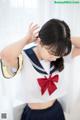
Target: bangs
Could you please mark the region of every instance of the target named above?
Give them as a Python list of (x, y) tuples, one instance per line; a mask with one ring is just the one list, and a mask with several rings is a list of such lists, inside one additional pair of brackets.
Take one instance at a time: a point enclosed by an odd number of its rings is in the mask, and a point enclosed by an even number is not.
[(69, 41), (66, 45), (63, 43), (59, 43), (59, 42), (53, 45), (49, 45), (47, 48), (50, 54), (57, 56), (63, 57), (64, 56), (68, 55), (71, 51), (71, 42)]

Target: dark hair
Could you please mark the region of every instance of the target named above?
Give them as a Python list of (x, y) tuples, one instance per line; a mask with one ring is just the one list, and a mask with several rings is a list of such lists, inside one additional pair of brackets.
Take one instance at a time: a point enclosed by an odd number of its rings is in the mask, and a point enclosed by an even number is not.
[(70, 30), (67, 24), (63, 21), (56, 19), (52, 19), (50, 20), (43, 25), (39, 32), (39, 38), (41, 39), (41, 43), (42, 45), (46, 45), (50, 53), (56, 56), (60, 56), (60, 58), (55, 61), (54, 60), (55, 67), (58, 69), (56, 70), (62, 71), (64, 68), (64, 63), (63, 56), (65, 56), (69, 54), (71, 50), (72, 44), (71, 46), (70, 34)]

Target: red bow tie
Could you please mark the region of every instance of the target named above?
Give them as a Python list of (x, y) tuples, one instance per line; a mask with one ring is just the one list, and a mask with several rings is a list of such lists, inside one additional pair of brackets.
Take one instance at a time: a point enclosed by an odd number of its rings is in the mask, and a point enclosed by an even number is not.
[(59, 76), (58, 75), (52, 76), (50, 75), (48, 79), (45, 75), (45, 78), (40, 78), (36, 79), (38, 80), (38, 83), (41, 88), (41, 94), (43, 95), (47, 88), (50, 96), (57, 88), (54, 82), (58, 82)]

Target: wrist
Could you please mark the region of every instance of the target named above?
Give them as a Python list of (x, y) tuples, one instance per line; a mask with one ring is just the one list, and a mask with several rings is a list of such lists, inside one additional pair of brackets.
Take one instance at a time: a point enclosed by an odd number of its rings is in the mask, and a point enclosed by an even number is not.
[(31, 41), (29, 36), (25, 36), (23, 39), (25, 45), (30, 43)]

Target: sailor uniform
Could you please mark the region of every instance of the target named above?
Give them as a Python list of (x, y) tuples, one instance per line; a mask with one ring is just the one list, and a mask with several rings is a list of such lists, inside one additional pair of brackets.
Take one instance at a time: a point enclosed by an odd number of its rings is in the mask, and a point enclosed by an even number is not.
[(46, 102), (50, 100), (51, 100), (64, 96), (66, 93), (65, 85), (64, 84), (64, 80), (62, 79), (61, 78), (60, 74), (56, 69), (54, 65), (54, 61), (51, 62), (43, 60), (39, 61), (34, 51), (33, 50), (33, 46), (32, 48), (26, 49), (22, 51), (22, 56), (19, 56), (19, 62), (18, 64), (19, 68), (17, 72), (14, 68), (13, 70), (13, 74), (11, 70), (7, 70), (6, 64), (2, 63), (2, 70), (3, 74), (6, 78), (10, 78), (12, 75), (12, 77), (20, 71), (21, 71), (21, 79), (20, 77), (17, 93), (17, 98), (24, 102), (25, 104), (25, 102), (30, 103), (41, 103)]
[[(33, 47), (36, 47), (34, 46), (31, 48), (29, 48), (22, 51), (22, 56), (23, 57), (19, 58), (19, 64), (18, 62), (19, 69), (18, 71), (21, 71), (21, 79), (19, 81), (18, 89), (16, 98), (19, 99), (25, 103), (43, 103), (47, 102), (51, 100), (54, 100), (65, 95), (66, 93), (65, 87), (63, 83), (63, 81), (60, 77), (60, 74), (55, 67), (54, 62), (54, 61), (51, 62), (43, 60), (40, 61), (37, 57), (34, 51), (33, 52)], [(5, 70), (2, 62), (2, 70), (5, 76), (8, 76), (5, 74)], [(17, 69), (16, 71), (14, 68), (13, 72), (14, 71), (12, 76), (17, 73)], [(56, 120), (65, 120), (63, 119), (55, 119)], [(23, 120), (30, 120), (26, 118), (27, 119), (20, 119)], [(53, 105), (53, 108), (54, 109), (57, 109), (55, 108), (54, 107)], [(59, 106), (60, 108), (61, 110), (61, 106)], [(34, 120), (38, 120), (40, 119), (36, 119)], [(53, 115), (53, 118), (54, 120), (54, 116)], [(59, 111), (60, 110), (56, 111), (59, 112)], [(10, 69), (9, 71), (11, 72)], [(35, 119), (30, 119), (33, 120)], [(46, 119), (41, 119), (44, 120)], [(59, 104), (58, 102), (57, 104)], [(48, 120), (47, 118), (46, 120)]]
[[(64, 96), (66, 93), (65, 87), (63, 83), (64, 81), (60, 78), (60, 74), (56, 69), (53, 64), (53, 62), (50, 63), (49, 61), (42, 61), (40, 62), (36, 56), (36, 55), (33, 50), (32, 48), (28, 49), (27, 49), (23, 51), (22, 50), (23, 59), (23, 63), (21, 71), (21, 80), (20, 78), (18, 87), (19, 88), (17, 92), (17, 98), (21, 100), (25, 103), (25, 102), (30, 103), (41, 103), (49, 101), (57, 98), (60, 97)], [(44, 67), (41, 63), (46, 64), (44, 65), (48, 67), (46, 68), (49, 68), (48, 74), (46, 71)], [(43, 81), (44, 86), (40, 84), (42, 84), (42, 83)], [(48, 83), (49, 81), (49, 85)]]

